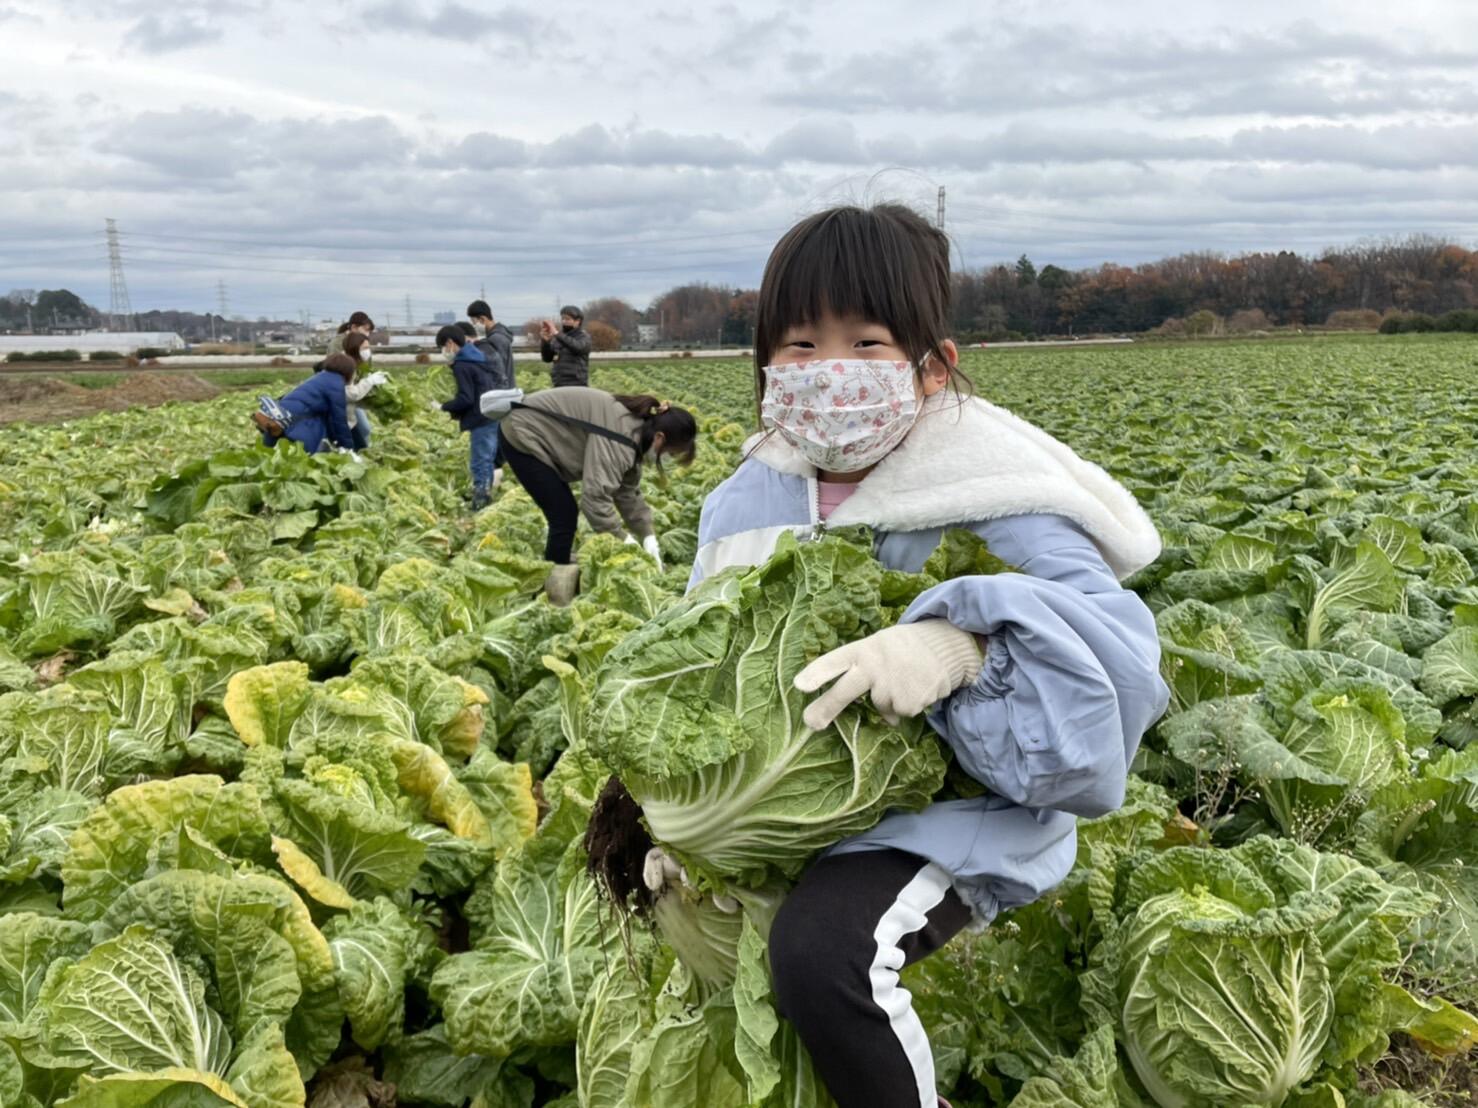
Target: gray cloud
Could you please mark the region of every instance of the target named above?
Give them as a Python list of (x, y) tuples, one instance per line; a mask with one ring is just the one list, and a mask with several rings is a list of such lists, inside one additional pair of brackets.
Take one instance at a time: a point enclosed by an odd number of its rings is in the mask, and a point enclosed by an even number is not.
[(165, 180), (185, 184), (204, 181), (217, 182), (266, 169), (351, 172), (367, 162), (380, 166), (409, 162), (406, 136), (384, 116), (348, 120), (312, 119), (259, 120), (244, 112), (189, 108), (173, 112), (145, 112), (113, 126), (95, 142), (97, 151), (137, 163), (160, 173)]
[(162, 16), (152, 14), (138, 20), (124, 38), (125, 45), (149, 54), (160, 54), (217, 41), (224, 36), (224, 28), (188, 14), (173, 14)]
[(272, 0), (190, 0), (172, 5), (167, 11), (161, 12), (159, 4), (151, 0), (63, 0), (63, 6), (71, 16), (94, 20), (124, 19), (129, 22), (123, 33), (123, 43), (128, 49), (158, 56), (220, 41), (232, 23), (259, 23), (271, 8)]
[(527, 10), (509, 5), (496, 10), (480, 10), (452, 0), (424, 3), (419, 0), (381, 0), (363, 9), (353, 20), (355, 27), (360, 34), (384, 30), (408, 31), (434, 38), (464, 42), (495, 36), (524, 40), (543, 34), (547, 27), (546, 21)]
[(1279, 127), (1263, 127), (1238, 132), (1229, 143), (1227, 155), (1305, 164), (1323, 162), (1389, 169), (1422, 170), (1448, 166), (1478, 164), (1478, 121), (1459, 124), (1425, 124), (1395, 125), (1368, 129), (1346, 124), (1307, 124)]
[(1273, 31), (1223, 31), (1211, 36), (1134, 32), (1090, 33), (1077, 24), (1031, 25), (1004, 23), (987, 30), (967, 26), (951, 36), (948, 50), (930, 38), (859, 53), (819, 66), (798, 67), (769, 94), (776, 104), (848, 111), (977, 112), (990, 113), (1124, 105), (1170, 115), (1248, 114), (1268, 110), (1339, 114), (1369, 114), (1381, 104), (1379, 88), (1368, 87), (1371, 79), (1388, 84), (1401, 97), (1384, 108), (1471, 106), (1473, 83), (1436, 77), (1434, 87), (1413, 90), (1411, 76), (1449, 68), (1469, 70), (1478, 63), (1478, 51), (1451, 47), (1406, 48), (1386, 36), (1332, 32), (1309, 22), (1295, 22)]
[(843, 6), (774, 2), (663, 12), (660, 1), (562, 11), (556, 24), (514, 0), (347, 0), (291, 13), (268, 0), (194, 0), (166, 9), (153, 0), (11, 0), (5, 45), (41, 59), (79, 17), (92, 29), (83, 45), (136, 38), (136, 45), (106, 60), (95, 45), (71, 65), (42, 61), (0, 76), (0, 179), (0, 286), (66, 284), (106, 301), (106, 265), (98, 242), (102, 216), (120, 219), (135, 303), (204, 307), (220, 279), (243, 310), (340, 309), (351, 298), (378, 316), (406, 295), (458, 309), (480, 285), (510, 320), (608, 292), (640, 300), (682, 279), (751, 282), (781, 229), (828, 202), (898, 198), (931, 210), (937, 185), (948, 185), (948, 227), (970, 266), (1026, 254), (1065, 265), (1136, 261), (1191, 249), (1316, 248), (1363, 237), (1420, 230), (1468, 239), (1478, 236), (1478, 91), (1473, 80), (1478, 21), (1454, 0), (1445, 19), (1416, 15), (1400, 35), (1379, 33), (1375, 0), (1345, 0), (1338, 23), (1288, 22), (1269, 0), (1251, 0), (1233, 28), (1222, 5), (1184, 3), (1174, 22), (1062, 0), (1044, 23), (1027, 0), (991, 0), (968, 27), (950, 29), (950, 9), (901, 9), (878, 0)]
[(778, 163), (793, 161), (854, 165), (867, 161), (853, 124), (846, 121), (807, 120), (796, 124), (775, 137), (766, 147), (764, 153), (770, 161)]

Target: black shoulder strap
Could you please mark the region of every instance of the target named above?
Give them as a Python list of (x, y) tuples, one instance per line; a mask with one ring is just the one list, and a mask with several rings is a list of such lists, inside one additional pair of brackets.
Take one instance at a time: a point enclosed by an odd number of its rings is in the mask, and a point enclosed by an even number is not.
[(544, 415), (581, 428), (587, 431), (622, 443), (632, 448), (640, 456), (640, 447), (628, 436), (585, 420), (518, 402), (512, 402), (509, 409), (521, 409)]

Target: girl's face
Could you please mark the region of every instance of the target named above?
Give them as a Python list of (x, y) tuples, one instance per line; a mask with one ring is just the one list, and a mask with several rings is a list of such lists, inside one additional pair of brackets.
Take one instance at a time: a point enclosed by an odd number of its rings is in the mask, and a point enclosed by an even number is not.
[[(900, 347), (887, 326), (855, 316), (842, 317), (827, 312), (813, 322), (793, 326), (782, 333), (778, 347), (768, 360), (771, 365), (787, 365), (814, 361), (859, 359), (895, 361), (910, 361), (910, 355)], [(942, 346), (948, 365), (937, 365), (935, 358), (928, 358), (921, 372), (920, 389), (924, 396), (934, 395), (947, 385), (949, 369), (958, 364), (958, 352), (953, 341), (945, 340)]]

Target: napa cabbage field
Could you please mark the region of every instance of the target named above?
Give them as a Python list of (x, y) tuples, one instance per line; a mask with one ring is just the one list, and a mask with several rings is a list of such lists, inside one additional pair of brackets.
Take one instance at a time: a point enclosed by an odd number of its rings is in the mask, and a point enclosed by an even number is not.
[[(452, 391), (443, 368), (395, 368), (372, 406), (376, 437), (360, 458), (258, 448), (247, 424), (252, 394), (0, 431), (0, 1106), (84, 1106), (696, 1108), (830, 1104), (771, 995), (764, 935), (786, 888), (820, 848), (896, 809), (976, 790), (919, 720), (891, 725), (862, 703), (821, 734), (805, 731), (788, 677), (825, 650), (891, 623), (922, 589), (955, 575), (1013, 571), (966, 533), (950, 534), (919, 575), (883, 571), (861, 531), (782, 545), (768, 565), (720, 575), (685, 597), (702, 497), (735, 467), (754, 415), (750, 368), (741, 362), (672, 361), (599, 367), (599, 387), (653, 393), (693, 408), (704, 431), (696, 464), (646, 477), (666, 570), (630, 544), (581, 532), (582, 595), (563, 610), (542, 599), (544, 520), (512, 480), (475, 516), (465, 505), (466, 438), (427, 403)], [(1478, 1019), (1478, 455), (1478, 345), (1396, 338), (969, 354), (964, 363), (983, 395), (1040, 424), (1126, 483), (1162, 529), (1164, 555), (1129, 582), (1156, 614), (1172, 708), (1145, 738), (1122, 810), (1079, 826), (1077, 865), (1063, 885), (905, 973), (935, 1050), (940, 1089), (956, 1106), (1399, 1108), (1465, 1102)], [(620, 870), (619, 827), (669, 848), (689, 878), (653, 897)], [(639, 802), (640, 823), (612, 818)]]

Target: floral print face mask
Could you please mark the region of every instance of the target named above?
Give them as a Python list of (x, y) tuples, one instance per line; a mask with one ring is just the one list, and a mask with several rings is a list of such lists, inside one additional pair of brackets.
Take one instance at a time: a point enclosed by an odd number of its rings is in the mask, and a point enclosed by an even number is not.
[(766, 386), (760, 407), (763, 425), (776, 431), (819, 470), (838, 473), (853, 472), (876, 464), (902, 442), (918, 417), (917, 370), (909, 361), (876, 360), (826, 360), (766, 367)]

